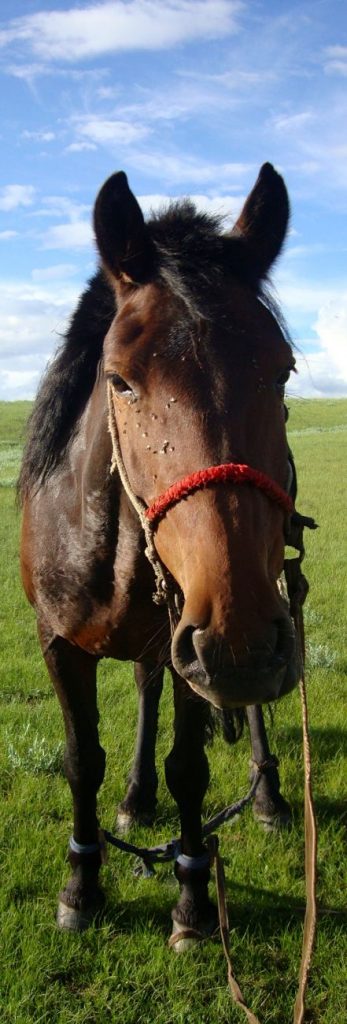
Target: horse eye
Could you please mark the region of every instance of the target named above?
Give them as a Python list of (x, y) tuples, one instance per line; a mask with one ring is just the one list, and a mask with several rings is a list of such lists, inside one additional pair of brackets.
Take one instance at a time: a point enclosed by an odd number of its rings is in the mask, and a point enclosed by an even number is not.
[(283, 398), (284, 397), (285, 385), (289, 379), (292, 367), (290, 367), (283, 371), (279, 376), (276, 381), (275, 388)]
[(131, 387), (120, 375), (116, 373), (111, 374), (107, 375), (108, 379), (117, 393), (117, 394), (128, 397), (134, 395), (133, 389)]

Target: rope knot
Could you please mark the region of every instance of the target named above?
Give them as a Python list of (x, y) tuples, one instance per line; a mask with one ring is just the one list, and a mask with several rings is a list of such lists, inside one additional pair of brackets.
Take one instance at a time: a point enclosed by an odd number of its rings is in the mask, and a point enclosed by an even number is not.
[(255, 760), (251, 758), (250, 765), (256, 769), (256, 771), (262, 774), (265, 773), (268, 769), (275, 768), (277, 769), (279, 766), (279, 761), (276, 755), (270, 755), (270, 757), (259, 763)]

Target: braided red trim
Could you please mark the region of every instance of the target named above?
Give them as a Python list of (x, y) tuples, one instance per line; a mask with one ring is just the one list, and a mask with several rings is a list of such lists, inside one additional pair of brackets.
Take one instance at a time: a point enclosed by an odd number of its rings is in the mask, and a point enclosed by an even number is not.
[(274, 501), (288, 514), (292, 514), (294, 508), (292, 500), (288, 494), (274, 481), (264, 473), (245, 464), (227, 463), (197, 471), (189, 475), (172, 485), (162, 494), (146, 509), (144, 514), (150, 523), (158, 522), (170, 508), (189, 495), (211, 484), (231, 482), (237, 484), (251, 484), (264, 492), (270, 500)]

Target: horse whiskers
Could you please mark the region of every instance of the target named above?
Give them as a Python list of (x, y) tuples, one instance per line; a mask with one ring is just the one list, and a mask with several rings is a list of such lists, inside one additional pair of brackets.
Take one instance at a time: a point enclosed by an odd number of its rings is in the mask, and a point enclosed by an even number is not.
[(139, 654), (136, 660), (141, 661), (146, 660), (146, 657), (151, 650), (156, 645), (156, 641), (160, 638), (161, 635), (168, 631), (168, 623), (164, 622), (151, 636)]
[(150, 671), (146, 677), (144, 684), (142, 686), (142, 692), (144, 692), (156, 679), (160, 674), (166, 667), (166, 661), (162, 661), (157, 663), (153, 667), (152, 671)]

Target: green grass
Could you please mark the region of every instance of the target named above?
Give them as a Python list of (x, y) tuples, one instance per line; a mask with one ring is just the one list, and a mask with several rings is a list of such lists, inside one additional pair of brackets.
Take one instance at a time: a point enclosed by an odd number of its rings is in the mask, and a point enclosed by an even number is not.
[[(132, 860), (112, 851), (102, 877), (108, 901), (103, 925), (80, 935), (58, 933), (54, 922), (57, 894), (67, 874), (66, 849), (71, 827), (71, 799), (62, 771), (62, 722), (37, 644), (34, 616), (21, 591), (18, 567), (18, 514), (13, 483), (17, 475), (28, 403), (0, 403), (0, 526), (1, 530), (0, 697), (2, 740), (0, 751), (2, 883), (0, 893), (1, 934), (0, 957), (0, 1019), (5, 1024), (237, 1024), (245, 1019), (231, 1002), (226, 983), (226, 970), (220, 945), (212, 942), (183, 957), (176, 957), (166, 946), (176, 889), (171, 867), (160, 868), (152, 880), (134, 880)], [(289, 440), (295, 454), (299, 479), (299, 510), (316, 517), (321, 529), (307, 536), (305, 571), (311, 584), (306, 613), (308, 653), (308, 690), (312, 743), (314, 788), (319, 826), (318, 893), (321, 912), (308, 997), (307, 1024), (346, 1024), (344, 966), (346, 961), (344, 792), (346, 774), (344, 708), (346, 658), (346, 567), (344, 477), (346, 463), (347, 401), (290, 401)], [(282, 789), (294, 810), (294, 827), (284, 835), (264, 834), (254, 822), (250, 811), (219, 834), (225, 862), (234, 967), (246, 999), (264, 1024), (290, 1024), (300, 953), (304, 895), (301, 732), (299, 698), (296, 691), (276, 706), (273, 726), (269, 725), (272, 749), (280, 756)], [(136, 719), (136, 695), (129, 666), (104, 662), (100, 667), (99, 703), (101, 740), (108, 754), (106, 777), (100, 793), (100, 818), (107, 827), (113, 826), (115, 805), (121, 799), (131, 761)], [(206, 817), (247, 790), (249, 746), (246, 735), (231, 752), (218, 737), (210, 752), (211, 782), (205, 803)], [(153, 831), (137, 830), (135, 840), (151, 844), (177, 833), (177, 812), (164, 784), (163, 760), (172, 742), (172, 701), (168, 681), (161, 710), (158, 762), (160, 780), (158, 818)]]

